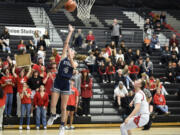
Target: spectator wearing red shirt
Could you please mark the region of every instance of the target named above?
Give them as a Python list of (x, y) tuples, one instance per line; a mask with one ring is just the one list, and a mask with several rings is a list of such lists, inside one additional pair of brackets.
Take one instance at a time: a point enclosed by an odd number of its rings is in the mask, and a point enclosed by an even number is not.
[(159, 111), (168, 115), (171, 113), (168, 111), (168, 106), (166, 104), (166, 100), (163, 94), (161, 94), (161, 90), (162, 89), (158, 88), (156, 94), (154, 96), (154, 103), (156, 107)]
[(13, 100), (13, 90), (14, 82), (14, 78), (10, 73), (9, 69), (5, 69), (5, 77), (4, 75), (1, 79), (2, 85), (1, 85), (7, 97), (6, 100), (5, 115), (6, 116), (11, 117), (12, 104)]
[(175, 46), (178, 47), (178, 43), (179, 45), (177, 38), (176, 39), (176, 34), (173, 34), (172, 37), (169, 42), (170, 47), (174, 45), (173, 44), (177, 45)]
[(6, 95), (2, 88), (0, 88), (0, 130), (2, 130), (3, 119), (3, 115), (5, 107), (6, 99)]
[(156, 81), (154, 77), (154, 76), (151, 75), (149, 79), (149, 89), (152, 95), (153, 97), (156, 92)]
[(86, 41), (88, 42), (93, 41), (93, 45), (95, 42), (95, 36), (94, 36), (92, 31), (89, 31), (88, 35), (86, 37)]
[(138, 73), (139, 75), (139, 70), (140, 70), (138, 66), (134, 64), (134, 61), (131, 61), (129, 66), (128, 67), (129, 73), (132, 80), (136, 80), (137, 78)]
[(55, 59), (56, 64), (58, 65), (61, 59), (61, 56), (60, 56), (55, 48), (52, 49), (52, 54)]
[(107, 43), (106, 48), (105, 50), (109, 57), (110, 56), (112, 55), (112, 51), (109, 45)]
[(42, 66), (45, 68), (45, 72), (46, 70), (45, 66), (43, 66), (43, 60), (42, 58), (38, 58), (38, 64), (34, 64), (33, 66), (33, 70), (35, 70), (39, 72), (40, 74), (41, 72), (41, 68)]
[(21, 105), (21, 112), (20, 123), (19, 130), (22, 130), (23, 121), (24, 115), (25, 117), (25, 111), (27, 115), (26, 114), (27, 118), (27, 130), (30, 130), (30, 125), (29, 127), (30, 123), (30, 118), (31, 104), (31, 89), (29, 89), (27, 83), (24, 83), (23, 86), (23, 88), (21, 92), (20, 91)]
[(107, 69), (104, 63), (105, 62), (101, 62), (98, 70), (99, 72), (100, 78), (102, 83), (106, 83), (107, 77)]
[[(72, 93), (73, 94), (69, 95), (69, 98), (67, 104), (67, 110), (66, 114), (65, 127), (67, 129), (74, 129), (74, 126), (72, 126), (73, 121), (74, 117), (74, 112), (77, 111), (78, 104), (79, 98), (79, 93), (77, 89), (77, 88), (74, 87), (75, 80), (73, 79), (71, 79), (71, 87), (70, 85)], [(67, 126), (67, 123), (68, 117), (70, 114), (70, 127)]]
[(106, 69), (109, 81), (109, 83), (114, 83), (115, 81), (115, 68), (112, 64), (112, 62), (109, 62), (109, 65), (107, 67), (107, 69)]
[(17, 73), (15, 71), (15, 66), (14, 66), (12, 71), (13, 75), (15, 78), (16, 83), (17, 87), (17, 95), (16, 93), (17, 101), (17, 112), (16, 113), (19, 118), (21, 115), (21, 99), (19, 94), (22, 90), (23, 88), (23, 84), (26, 83), (27, 83), (29, 77), (30, 77), (32, 69), (31, 70), (31, 66), (29, 66), (29, 70), (28, 70), (27, 74), (25, 74), (25, 70), (23, 67), (21, 70), (18, 76)]
[(91, 117), (90, 112), (90, 100), (92, 96), (92, 87), (93, 83), (92, 85), (92, 80), (89, 76), (89, 70), (84, 70), (82, 71), (81, 84), (81, 93), (82, 101), (83, 117), (87, 116), (90, 117)]
[(24, 44), (24, 40), (20, 40), (20, 42), (18, 46), (18, 50), (20, 54), (21, 53), (22, 54), (23, 52), (23, 54), (26, 53), (26, 45)]
[(47, 129), (46, 125), (47, 125), (46, 115), (47, 113), (47, 109), (49, 101), (48, 93), (45, 92), (45, 88), (44, 85), (41, 85), (39, 89), (39, 91), (37, 91), (34, 97), (34, 103), (36, 110), (36, 129), (39, 129), (40, 127), (40, 121), (42, 117), (42, 122), (44, 129)]

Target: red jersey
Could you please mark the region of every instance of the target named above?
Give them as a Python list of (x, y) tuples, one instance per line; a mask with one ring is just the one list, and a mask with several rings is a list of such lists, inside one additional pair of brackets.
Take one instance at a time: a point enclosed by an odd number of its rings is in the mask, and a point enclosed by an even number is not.
[[(14, 83), (14, 77), (10, 75), (8, 76), (10, 77), (5, 76), (4, 75), (1, 79), (2, 84), (5, 84), (9, 82)], [(6, 93), (10, 93), (8, 94), (13, 93), (13, 86), (10, 84), (9, 84), (5, 86), (4, 85), (3, 89), (5, 92)]]
[(71, 89), (73, 93), (74, 94), (69, 95), (69, 98), (67, 104), (69, 106), (76, 106), (77, 102), (76, 104), (76, 97), (80, 96), (79, 95), (79, 93), (77, 89), (77, 88), (74, 87), (72, 88)]
[(0, 99), (0, 107), (4, 106), (6, 102), (6, 95), (5, 93), (2, 99)]
[[(21, 100), (21, 104), (31, 104), (31, 96), (29, 97), (28, 98), (25, 94)], [(26, 90), (28, 94), (31, 94), (31, 89), (27, 88)], [(19, 93), (22, 94), (22, 91)]]
[(18, 92), (22, 91), (23, 87), (23, 84), (27, 82), (28, 80), (29, 79), (25, 76), (23, 77), (19, 77), (19, 75), (16, 79), (17, 86), (17, 90)]
[(34, 97), (34, 105), (37, 106), (41, 106), (42, 107), (43, 106), (48, 107), (49, 100), (48, 93), (45, 92), (43, 97), (41, 97), (40, 92), (36, 92), (35, 96)]

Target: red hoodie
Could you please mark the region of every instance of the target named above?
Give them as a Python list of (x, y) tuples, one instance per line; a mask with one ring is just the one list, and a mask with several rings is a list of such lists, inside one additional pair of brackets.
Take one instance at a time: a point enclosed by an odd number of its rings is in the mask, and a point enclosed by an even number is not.
[(164, 95), (160, 94), (157, 94), (157, 92), (154, 96), (154, 104), (159, 105), (166, 105), (166, 101)]

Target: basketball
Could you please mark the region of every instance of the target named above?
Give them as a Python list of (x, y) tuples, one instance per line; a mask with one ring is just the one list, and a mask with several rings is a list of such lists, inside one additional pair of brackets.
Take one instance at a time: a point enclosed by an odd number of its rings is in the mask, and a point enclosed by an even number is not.
[(65, 8), (67, 11), (72, 12), (76, 9), (76, 2), (73, 0), (68, 0), (68, 2), (66, 2), (64, 6), (65, 6)]

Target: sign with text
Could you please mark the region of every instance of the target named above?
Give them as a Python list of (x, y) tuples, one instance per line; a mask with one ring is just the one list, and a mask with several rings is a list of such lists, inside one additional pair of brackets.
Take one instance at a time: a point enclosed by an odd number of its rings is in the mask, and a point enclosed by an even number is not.
[(39, 34), (39, 36), (43, 36), (41, 35), (45, 34), (45, 28), (31, 27), (16, 27), (6, 26), (6, 27), (8, 30), (10, 35), (21, 36), (33, 36), (35, 31), (37, 30)]

